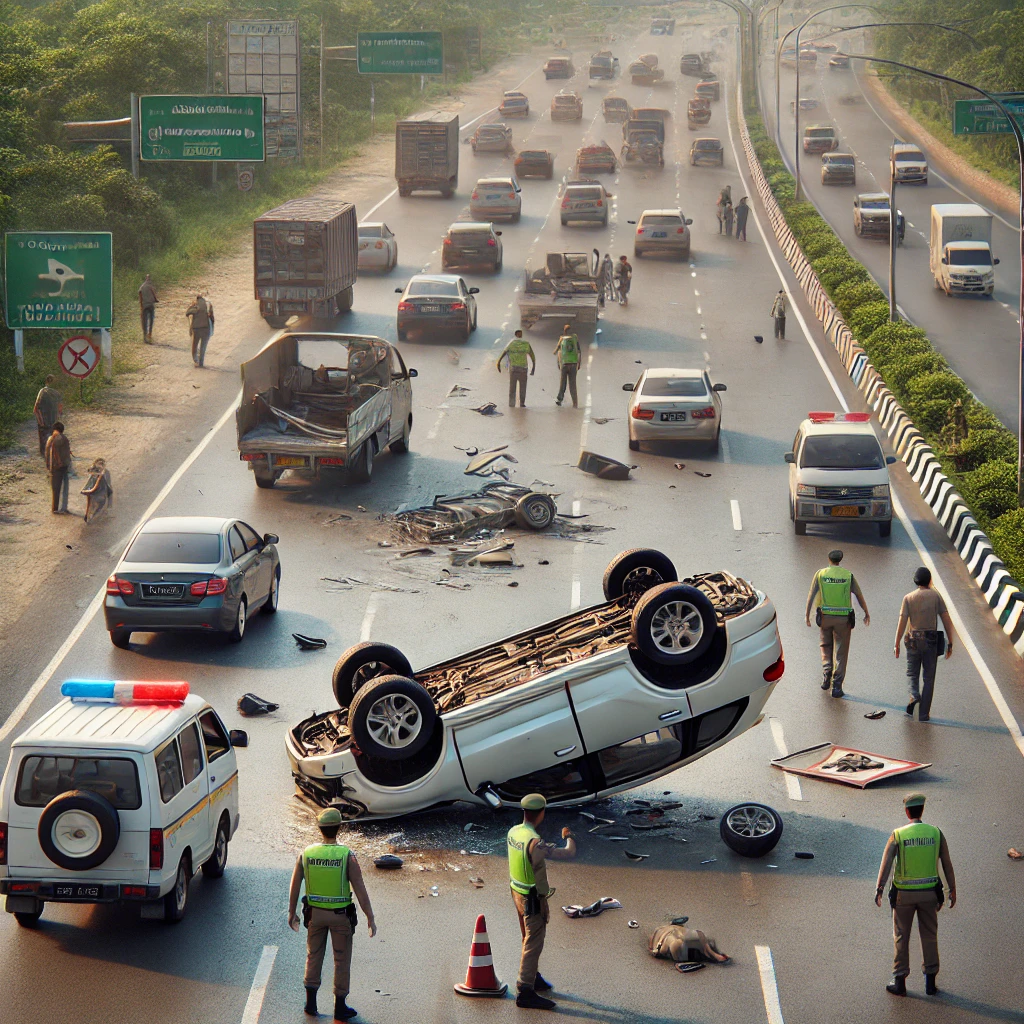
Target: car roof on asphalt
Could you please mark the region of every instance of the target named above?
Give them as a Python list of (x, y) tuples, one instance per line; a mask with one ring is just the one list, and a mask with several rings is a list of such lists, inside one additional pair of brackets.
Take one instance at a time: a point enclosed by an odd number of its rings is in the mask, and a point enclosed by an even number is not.
[(149, 519), (142, 528), (141, 533), (179, 533), (202, 534), (218, 534), (229, 524), (235, 520), (231, 518), (208, 517), (198, 516), (184, 517), (156, 517)]

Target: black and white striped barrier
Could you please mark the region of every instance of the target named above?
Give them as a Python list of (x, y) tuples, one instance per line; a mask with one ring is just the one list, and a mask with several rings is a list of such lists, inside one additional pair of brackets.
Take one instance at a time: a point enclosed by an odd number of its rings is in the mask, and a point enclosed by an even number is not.
[(737, 95), (737, 111), (744, 151), (756, 186), (778, 242), (827, 336), (838, 352), (846, 370), (874, 412), (925, 499), (947, 533), (985, 597), (999, 625), (1008, 636), (1018, 654), (1024, 657), (1024, 593), (995, 553), (990, 542), (945, 474), (933, 451), (892, 394), (830, 300), (798, 244), (774, 196), (751, 143), (743, 113), (742, 92)]

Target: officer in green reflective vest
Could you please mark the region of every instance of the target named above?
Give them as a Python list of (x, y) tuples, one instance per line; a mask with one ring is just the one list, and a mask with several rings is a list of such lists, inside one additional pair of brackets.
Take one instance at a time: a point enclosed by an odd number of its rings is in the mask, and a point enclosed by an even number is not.
[(503, 350), (496, 361), (497, 369), (500, 374), (502, 360), (507, 356), (509, 365), (509, 407), (515, 407), (516, 392), (518, 387), (520, 407), (525, 407), (528, 359), (532, 365), (529, 371), (531, 375), (536, 371), (536, 358), (531, 345), (524, 337), (521, 328), (514, 331), (514, 337)]
[(560, 380), (559, 389), (556, 400), (556, 405), (561, 406), (568, 386), (574, 408), (578, 408), (577, 375), (580, 363), (580, 346), (578, 337), (572, 330), (571, 325), (567, 323), (555, 347), (554, 352), (557, 356), (560, 373)]
[(939, 874), (940, 863), (949, 891), (949, 904), (952, 909), (957, 900), (954, 872), (945, 837), (939, 829), (922, 821), (926, 796), (920, 793), (910, 793), (903, 800), (910, 824), (896, 829), (889, 837), (878, 874), (875, 902), (880, 907), (885, 884), (892, 870), (892, 882), (888, 896), (892, 908), (895, 953), (893, 979), (885, 988), (897, 996), (906, 996), (906, 978), (909, 973), (909, 943), (915, 913), (917, 917), (922, 950), (927, 995), (937, 995), (936, 977), (939, 967), (937, 932), (937, 916), (944, 903), (943, 887)]
[(304, 981), (306, 996), (305, 1013), (318, 1016), (317, 997), (328, 936), (330, 936), (334, 958), (335, 1020), (347, 1020), (357, 1015), (357, 1011), (347, 1005), (350, 982), (352, 939), (357, 921), (353, 893), (366, 917), (370, 938), (376, 934), (374, 914), (355, 854), (336, 840), (342, 823), (340, 812), (334, 807), (320, 812), (317, 821), (324, 841), (308, 847), (298, 856), (292, 876), (289, 897), (288, 922), (293, 931), (300, 929), (297, 908), (300, 889), (304, 884), (303, 920), (307, 928), (307, 956)]
[(516, 1004), (520, 1007), (552, 1010), (556, 1005), (554, 1001), (537, 993), (553, 988), (539, 973), (539, 960), (544, 944), (549, 914), (548, 898), (555, 892), (547, 884), (546, 859), (568, 860), (576, 856), (576, 845), (570, 829), (562, 828), (562, 836), (566, 841), (565, 848), (544, 842), (537, 830), (545, 817), (546, 801), (541, 794), (529, 794), (520, 801), (525, 815), (523, 822), (509, 830), (507, 837), (511, 891), (518, 914), (523, 941)]
[(821, 689), (828, 690), (831, 686), (831, 697), (843, 697), (843, 684), (846, 672), (851, 632), (856, 621), (851, 598), (855, 596), (864, 613), (864, 626), (870, 625), (870, 616), (862, 593), (853, 573), (839, 567), (844, 555), (841, 549), (834, 549), (829, 554), (829, 566), (817, 572), (812, 581), (805, 608), (805, 622), (810, 627), (812, 609), (816, 609), (816, 621), (819, 628), (823, 678)]

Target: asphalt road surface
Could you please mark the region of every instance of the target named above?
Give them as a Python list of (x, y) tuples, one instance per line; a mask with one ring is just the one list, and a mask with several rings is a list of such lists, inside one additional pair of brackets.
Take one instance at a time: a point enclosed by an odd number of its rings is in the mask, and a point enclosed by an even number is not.
[[(772, 341), (768, 311), (780, 284), (780, 258), (751, 218), (747, 243), (718, 235), (714, 199), (728, 182), (735, 198), (752, 191), (738, 167), (727, 120), (734, 94), (730, 78), (709, 130), (727, 142), (724, 170), (689, 168), (685, 105), (694, 84), (676, 73), (679, 52), (710, 47), (707, 33), (681, 27), (675, 36), (615, 45), (622, 63), (646, 49), (661, 54), (669, 81), (655, 91), (614, 84), (634, 105), (653, 101), (672, 108), (665, 170), (623, 170), (614, 177), (615, 204), (608, 229), (559, 226), (557, 181), (526, 181), (522, 222), (504, 228), (504, 270), (469, 279), (481, 288), (479, 328), (466, 345), (414, 341), (401, 346), (407, 364), (417, 368), (411, 453), (379, 457), (371, 486), (284, 477), (273, 491), (258, 491), (236, 452), (233, 417), (223, 416), (198, 455), (174, 477), (157, 513), (235, 515), (279, 536), (283, 572), (280, 614), (255, 617), (241, 646), (190, 637), (136, 635), (130, 652), (114, 649), (96, 613), (30, 634), (37, 667), (4, 695), (5, 714), (30, 694), (0, 732), (3, 743), (54, 702), (65, 678), (186, 679), (234, 726), (249, 729), (250, 746), (239, 751), (242, 819), (222, 881), (195, 880), (187, 919), (178, 926), (138, 921), (128, 910), (51, 906), (33, 932), (0, 915), (1, 1022), (301, 1023), (303, 940), (285, 925), (288, 880), (296, 852), (314, 836), (311, 813), (294, 797), (282, 740), (287, 726), (329, 705), (333, 659), (367, 636), (399, 644), (417, 666), (601, 600), (601, 572), (617, 551), (640, 545), (666, 550), (684, 573), (725, 568), (749, 578), (776, 601), (788, 668), (759, 727), (692, 766), (603, 805), (622, 821), (634, 797), (679, 799), (668, 835), (627, 844), (650, 859), (630, 863), (619, 844), (598, 840), (575, 810), (552, 813), (543, 830), (553, 838), (565, 823), (580, 833), (580, 859), (550, 869), (557, 892), (543, 965), (565, 1016), (605, 1024), (898, 1021), (1024, 1021), (1024, 982), (1016, 968), (1024, 936), (1019, 870), (1005, 851), (1020, 842), (1020, 665), (903, 469), (893, 467), (901, 518), (886, 541), (872, 528), (814, 529), (797, 538), (788, 519), (785, 451), (807, 410), (861, 406), (801, 302), (789, 320), (789, 340)], [(514, 984), (520, 939), (508, 892), (502, 837), (516, 815), (456, 808), (346, 832), (363, 861), (394, 846), (408, 858), (402, 872), (366, 872), (380, 932), (355, 939), (352, 1002), (368, 1022), (525, 1020), (512, 1001), (462, 1000), (451, 992), (465, 972), (475, 916), (486, 912), (498, 976)], [(629, 221), (647, 207), (678, 206), (694, 221), (692, 260), (637, 259), (630, 305), (608, 308), (597, 336), (585, 338), (581, 409), (557, 408), (553, 330), (529, 332), (540, 361), (524, 410), (509, 410), (494, 361), (516, 323), (514, 295), (524, 264), (551, 250), (599, 248), (631, 256)], [(572, 537), (514, 534), (521, 569), (462, 572), (464, 590), (436, 586), (444, 557), (397, 561), (376, 516), (466, 485), (462, 446), (505, 444), (519, 460), (512, 479), (560, 492), (559, 506), (595, 529)], [(960, 903), (941, 914), (942, 997), (924, 1000), (915, 939), (910, 999), (898, 1004), (884, 991), (892, 956), (889, 911), (873, 906), (875, 872), (888, 832), (902, 821), (901, 795), (912, 785), (928, 793), (928, 819), (946, 831), (957, 871)], [(685, 449), (628, 452), (623, 387), (645, 366), (704, 367), (727, 386), (720, 455)], [(441, 232), (465, 212), (473, 177), (508, 168), (505, 159), (472, 158), (466, 150), (456, 199), (386, 197), (376, 212), (399, 235), (401, 266), (390, 276), (361, 278), (343, 329), (394, 338), (395, 289), (423, 267), (437, 269)], [(931, 725), (906, 720), (903, 665), (891, 653), (899, 602), (921, 562), (931, 564), (971, 642), (942, 665)], [(808, 581), (838, 543), (867, 595), (873, 623), (855, 630), (846, 699), (834, 701), (819, 689), (817, 634), (802, 623)], [(771, 758), (827, 739), (932, 764), (914, 779), (858, 790), (811, 781), (796, 783), (768, 765)], [(564, 82), (547, 83), (532, 62), (521, 75), (535, 113), (514, 128), (517, 147), (552, 145), (564, 170), (581, 141), (618, 136), (599, 116), (600, 91), (577, 78), (585, 102), (583, 123), (551, 126), (547, 106)], [(654, 927), (681, 913), (715, 938), (736, 963), (685, 976), (645, 952)], [(781, 844), (764, 860), (739, 859), (717, 837), (721, 811), (744, 799), (771, 803), (786, 821)], [(629, 482), (601, 481), (574, 468), (582, 445), (637, 466)], [(608, 895), (625, 905), (596, 919), (568, 920), (557, 907)], [(234, 703), (247, 690), (282, 704), (272, 716), (242, 721)], [(326, 652), (298, 653), (292, 631), (325, 636)], [(490, 399), (504, 415), (485, 419), (470, 408)], [(253, 349), (269, 336), (254, 318)], [(472, 389), (464, 399), (448, 397), (455, 384)]]
[[(930, 206), (937, 204), (976, 202), (989, 209), (981, 198), (971, 194), (969, 185), (946, 177), (931, 165), (927, 185), (897, 185), (896, 205), (907, 219), (905, 242), (897, 251), (896, 284), (897, 304), (906, 318), (927, 332), (930, 341), (974, 392), (1015, 433), (1018, 424), (1020, 338), (1017, 318), (1020, 274), (1018, 225), (995, 211), (991, 250), (1000, 263), (995, 269), (994, 297), (948, 297), (935, 286), (929, 265)], [(889, 191), (889, 148), (898, 138), (862, 83), (854, 60), (849, 69), (829, 69), (828, 54), (821, 54), (814, 69), (801, 69), (801, 96), (820, 101), (817, 109), (800, 111), (801, 132), (807, 125), (834, 123), (840, 132), (840, 151), (853, 152), (857, 159), (857, 186), (821, 185), (819, 156), (801, 154), (801, 184), (852, 254), (864, 264), (887, 296), (889, 255), (887, 240), (856, 237), (853, 226), (853, 198), (860, 192)], [(781, 113), (783, 151), (791, 169), (794, 165), (795, 121), (791, 107), (795, 92), (795, 70), (782, 68)], [(774, 123), (774, 65), (767, 60), (761, 68), (769, 117)], [(842, 36), (840, 45), (854, 52), (866, 52), (863, 46)]]

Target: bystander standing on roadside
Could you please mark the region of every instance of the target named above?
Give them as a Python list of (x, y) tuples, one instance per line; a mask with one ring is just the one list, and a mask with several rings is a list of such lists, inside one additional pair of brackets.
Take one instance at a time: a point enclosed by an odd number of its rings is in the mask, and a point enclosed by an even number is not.
[(140, 287), (138, 292), (140, 308), (141, 323), (144, 342), (152, 345), (152, 334), (155, 315), (155, 306), (159, 301), (150, 275), (146, 274), (144, 281)]
[(750, 211), (746, 195), (740, 199), (735, 211), (735, 230), (736, 238), (740, 240), (747, 241), (747, 236), (746, 231), (747, 221)]
[[(944, 653), (947, 660), (952, 654), (955, 633), (942, 596), (931, 585), (931, 571), (923, 566), (915, 570), (914, 579), (917, 588), (903, 598), (895, 638), (894, 652), (896, 659), (900, 657), (901, 640), (905, 642), (910, 699), (905, 712), (912, 717), (915, 705), (919, 705), (919, 721), (929, 721), (938, 656)], [(940, 618), (945, 628), (945, 635), (937, 629)]]
[(774, 338), (785, 340), (786, 318), (787, 307), (785, 291), (780, 289), (773, 303), (770, 314), (774, 321)]
[(573, 408), (578, 408), (577, 377), (580, 361), (580, 347), (578, 337), (573, 331), (570, 324), (565, 324), (562, 335), (554, 348), (560, 372), (560, 381), (558, 394), (556, 400), (556, 405), (561, 406), (563, 402), (567, 385), (571, 396)]
[(40, 455), (45, 458), (46, 447), (47, 441), (53, 430), (54, 423), (61, 418), (63, 411), (62, 395), (52, 386), (56, 380), (54, 374), (48, 374), (45, 379), (44, 387), (38, 392), (34, 405), (33, 411), (37, 422)]
[(193, 362), (197, 368), (203, 368), (207, 346), (214, 328), (214, 313), (212, 304), (199, 293), (194, 303), (185, 311), (185, 316), (190, 318)]
[(92, 521), (109, 505), (113, 509), (113, 489), (109, 471), (106, 467), (105, 459), (96, 458), (89, 470), (89, 475), (86, 485), (80, 493), (86, 496), (86, 502), (85, 523)]
[(69, 476), (72, 454), (69, 440), (64, 433), (64, 424), (58, 420), (53, 425), (52, 433), (46, 443), (45, 454), (46, 464), (50, 477), (52, 497), (52, 514), (67, 514)]
[(735, 212), (731, 202), (725, 206), (723, 213), (724, 226), (726, 235), (731, 237), (733, 233), (734, 217)]

